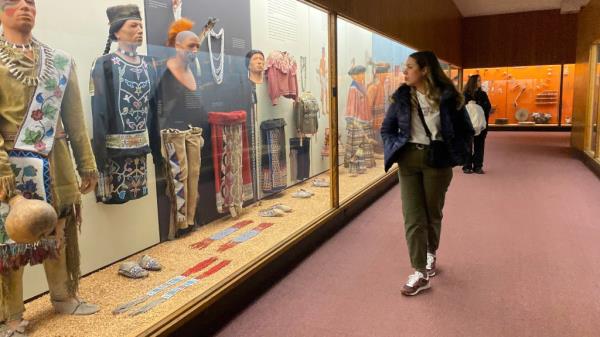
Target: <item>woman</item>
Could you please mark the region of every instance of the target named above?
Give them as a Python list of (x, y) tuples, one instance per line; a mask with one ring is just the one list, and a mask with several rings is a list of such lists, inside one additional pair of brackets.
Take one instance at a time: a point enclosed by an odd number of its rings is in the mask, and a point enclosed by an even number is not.
[(486, 128), (479, 135), (475, 136), (469, 144), (468, 143), (469, 154), (462, 171), (467, 174), (473, 173), (484, 174), (483, 168), (485, 141), (487, 134), (487, 127), (489, 120), (489, 116), (491, 109), (491, 104), (487, 95), (486, 92), (481, 89), (481, 79), (480, 75), (471, 75), (464, 89), (465, 102), (474, 101), (483, 108), (485, 114), (486, 124)]
[[(406, 62), (404, 73), (406, 83), (399, 87), (392, 97), (392, 103), (382, 124), (381, 133), (384, 142), (385, 168), (386, 172), (396, 161), (400, 168), (399, 173), (406, 238), (412, 267), (416, 269), (402, 289), (403, 295), (417, 295), (420, 291), (430, 288), (429, 277), (436, 275), (436, 252), (439, 245), (443, 207), (446, 193), (452, 178), (452, 166), (463, 164), (467, 151), (467, 142), (473, 131), (464, 103), (463, 98), (443, 71), (435, 54), (429, 51), (422, 51), (411, 54)], [(427, 157), (432, 140), (437, 141), (443, 150), (442, 156), (437, 156), (441, 161), (441, 165), (429, 166)]]

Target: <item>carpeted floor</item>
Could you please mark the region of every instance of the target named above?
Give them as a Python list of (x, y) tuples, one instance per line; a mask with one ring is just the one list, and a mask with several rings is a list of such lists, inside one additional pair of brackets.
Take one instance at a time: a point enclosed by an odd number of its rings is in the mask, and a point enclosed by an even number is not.
[(460, 336), (505, 337), (600, 336), (600, 180), (570, 153), (568, 133), (532, 133), (494, 132), (487, 139), (486, 175), (464, 175), (458, 168), (447, 196), (441, 246), (438, 252), (439, 275), (432, 279), (432, 289), (416, 297), (407, 298), (399, 292), (411, 271), (403, 231), (399, 187), (395, 188), (370, 207), (222, 330), (218, 336), (349, 336)]

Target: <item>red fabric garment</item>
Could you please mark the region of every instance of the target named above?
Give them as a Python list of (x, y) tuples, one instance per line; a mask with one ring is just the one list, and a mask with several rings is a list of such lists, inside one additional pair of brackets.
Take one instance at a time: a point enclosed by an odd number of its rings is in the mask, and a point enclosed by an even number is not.
[(297, 63), (289, 53), (278, 51), (272, 51), (267, 59), (267, 68), (266, 72), (269, 94), (273, 106), (277, 105), (278, 101), (281, 96), (295, 100), (298, 98), (297, 71)]
[[(217, 208), (220, 213), (226, 213), (230, 207), (237, 207), (241, 209), (243, 201), (251, 200), (253, 197), (252, 178), (249, 151), (248, 135), (246, 127), (246, 111), (234, 111), (232, 112), (209, 112), (208, 119), (211, 126), (211, 132), (215, 182), (215, 187), (217, 202)], [(241, 142), (236, 142), (235, 139), (229, 143), (226, 142), (229, 129), (237, 127), (241, 127)], [(242, 167), (238, 169), (232, 165), (231, 150), (241, 151), (241, 161)], [(233, 146), (227, 150), (226, 145)], [(242, 184), (235, 184), (239, 180)], [(241, 174), (241, 177), (236, 175)]]
[(378, 131), (381, 127), (383, 120), (385, 116), (385, 100), (387, 99), (385, 89), (385, 84), (381, 82), (377, 82), (370, 85), (368, 89), (368, 97), (370, 112), (372, 117), (373, 125), (373, 130)]
[(346, 117), (354, 118), (362, 122), (366, 122), (371, 123), (373, 118), (370, 110), (368, 107), (367, 97), (367, 93), (365, 87), (357, 82), (353, 81), (350, 87), (347, 100), (346, 111)]

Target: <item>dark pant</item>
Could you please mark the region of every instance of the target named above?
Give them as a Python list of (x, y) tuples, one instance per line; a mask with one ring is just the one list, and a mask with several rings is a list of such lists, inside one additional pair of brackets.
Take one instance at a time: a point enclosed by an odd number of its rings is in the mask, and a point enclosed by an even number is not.
[(405, 232), (412, 268), (421, 271), (425, 271), (427, 259), (427, 252), (435, 253), (439, 246), (445, 196), (453, 175), (452, 168), (439, 169), (430, 167), (425, 164), (427, 148), (410, 143), (405, 146), (399, 158), (399, 174), (401, 190), (402, 204), (405, 226)]
[(468, 156), (464, 166), (463, 165), (463, 169), (471, 169), (475, 170), (483, 168), (484, 153), (485, 149), (485, 141), (487, 134), (487, 130), (483, 130), (478, 136), (474, 136), (470, 141), (468, 147), (471, 152)]

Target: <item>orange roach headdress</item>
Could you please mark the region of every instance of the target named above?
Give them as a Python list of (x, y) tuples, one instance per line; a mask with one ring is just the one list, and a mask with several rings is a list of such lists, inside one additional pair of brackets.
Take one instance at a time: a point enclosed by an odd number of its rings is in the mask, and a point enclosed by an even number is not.
[(191, 31), (195, 23), (189, 19), (183, 18), (172, 23), (169, 29), (168, 33), (168, 37), (167, 46), (174, 47), (176, 42), (177, 35), (182, 32)]

